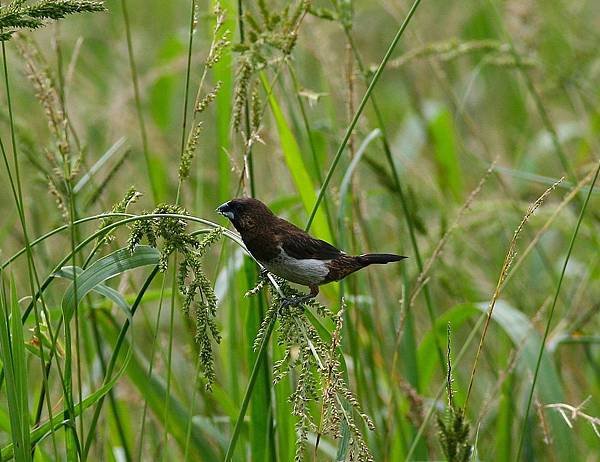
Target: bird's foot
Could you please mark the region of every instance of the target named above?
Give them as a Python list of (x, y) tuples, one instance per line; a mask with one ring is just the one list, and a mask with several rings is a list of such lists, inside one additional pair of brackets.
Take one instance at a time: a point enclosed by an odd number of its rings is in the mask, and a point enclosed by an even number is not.
[(304, 305), (308, 302), (313, 300), (317, 296), (319, 292), (319, 288), (315, 285), (310, 286), (310, 293), (306, 295), (290, 296), (282, 299), (281, 306), (283, 308), (287, 307)]
[(314, 298), (310, 293), (309, 295), (299, 296), (291, 296), (281, 299), (281, 308), (293, 307), (297, 307), (306, 303)]

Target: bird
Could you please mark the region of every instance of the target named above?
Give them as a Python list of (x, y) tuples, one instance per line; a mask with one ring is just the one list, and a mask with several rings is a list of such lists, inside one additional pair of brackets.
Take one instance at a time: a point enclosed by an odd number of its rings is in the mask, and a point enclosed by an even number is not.
[(321, 285), (340, 280), (357, 271), (372, 264), (385, 264), (402, 260), (408, 257), (389, 253), (373, 253), (358, 255), (349, 255), (324, 240), (315, 238), (288, 221), (275, 215), (266, 205), (257, 199), (248, 197), (240, 197), (228, 201), (218, 207), (216, 211), (230, 220), (237, 231), (250, 254), (269, 272), (281, 278), (300, 285), (307, 286), (310, 290), (309, 294), (298, 298), (294, 304), (303, 303), (317, 296)]

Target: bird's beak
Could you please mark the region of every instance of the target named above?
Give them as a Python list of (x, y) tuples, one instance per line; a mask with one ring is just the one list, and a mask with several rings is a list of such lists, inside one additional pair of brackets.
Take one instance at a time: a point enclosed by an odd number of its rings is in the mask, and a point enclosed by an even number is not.
[(220, 206), (216, 209), (216, 212), (226, 217), (231, 220), (233, 220), (234, 216), (233, 212), (232, 212), (228, 201)]

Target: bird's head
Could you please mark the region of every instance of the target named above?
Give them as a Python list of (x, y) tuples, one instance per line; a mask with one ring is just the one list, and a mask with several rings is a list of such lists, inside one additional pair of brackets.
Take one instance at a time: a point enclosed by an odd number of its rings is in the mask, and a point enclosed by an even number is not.
[(245, 198), (235, 198), (219, 206), (216, 211), (229, 219), (237, 230), (238, 232), (243, 233), (254, 229), (258, 226), (266, 224), (273, 214), (266, 205), (256, 199), (243, 197)]

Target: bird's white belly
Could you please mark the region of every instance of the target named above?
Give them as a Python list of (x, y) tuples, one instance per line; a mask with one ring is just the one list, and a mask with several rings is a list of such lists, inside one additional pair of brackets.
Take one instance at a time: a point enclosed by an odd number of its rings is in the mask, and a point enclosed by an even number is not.
[(262, 262), (268, 271), (278, 276), (295, 283), (305, 285), (318, 285), (322, 283), (329, 271), (327, 264), (330, 260), (306, 259), (298, 259), (291, 257), (281, 250), (281, 254), (268, 262)]

